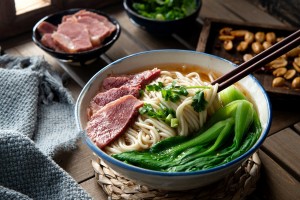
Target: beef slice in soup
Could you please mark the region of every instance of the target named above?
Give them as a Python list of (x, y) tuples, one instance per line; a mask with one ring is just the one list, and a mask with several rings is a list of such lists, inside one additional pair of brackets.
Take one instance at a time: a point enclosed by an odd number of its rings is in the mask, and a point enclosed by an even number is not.
[(138, 115), (138, 109), (143, 106), (143, 102), (139, 100), (135, 97), (131, 95), (126, 95), (118, 99), (107, 104), (95, 113), (87, 124), (86, 130), (87, 134), (91, 139), (99, 148), (103, 148), (112, 141), (120, 135), (125, 132), (127, 128), (131, 123)]
[(106, 78), (105, 78), (102, 83), (102, 87), (101, 91), (106, 91), (114, 88), (118, 88), (124, 85), (131, 80), (131, 76), (110, 76)]
[(101, 92), (96, 95), (92, 100), (90, 103), (88, 110), (88, 116), (89, 118), (100, 109), (107, 104), (122, 97), (126, 95), (132, 95), (137, 98), (139, 97), (139, 92), (140, 88), (139, 87), (124, 86), (117, 88), (113, 88), (104, 92)]
[(151, 70), (147, 70), (143, 72), (137, 74), (133, 76), (133, 78), (125, 85), (137, 86), (141, 86), (139, 87), (143, 88), (152, 81), (159, 77), (160, 75), (161, 70), (156, 68), (155, 68)]
[(156, 68), (152, 70), (147, 70), (140, 73), (138, 73), (134, 75), (120, 76), (110, 76), (104, 79), (102, 85), (102, 91), (104, 91), (114, 88), (120, 87), (124, 85), (129, 86), (131, 86), (143, 88), (149, 83), (159, 77), (160, 75), (161, 70)]

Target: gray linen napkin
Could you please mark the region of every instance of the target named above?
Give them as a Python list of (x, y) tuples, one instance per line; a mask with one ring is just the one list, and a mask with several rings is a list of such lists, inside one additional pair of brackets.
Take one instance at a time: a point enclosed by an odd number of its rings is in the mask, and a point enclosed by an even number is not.
[(17, 57), (6, 55), (0, 57), (0, 195), (1, 199), (90, 199), (89, 195), (62, 169), (51, 159), (57, 152), (71, 150), (76, 147), (75, 143), (79, 137), (79, 133), (76, 129), (73, 111), (74, 102), (69, 92), (64, 88), (60, 77), (50, 69), (49, 64), (41, 57)]

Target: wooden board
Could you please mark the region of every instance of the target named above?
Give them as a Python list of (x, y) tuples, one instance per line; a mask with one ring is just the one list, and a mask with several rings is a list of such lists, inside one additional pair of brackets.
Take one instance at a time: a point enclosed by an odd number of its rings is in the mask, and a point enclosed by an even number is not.
[(262, 151), (259, 151), (259, 156), (262, 162), (262, 166), (261, 175), (260, 181), (257, 186), (257, 190), (255, 192), (258, 198), (248, 198), (251, 199), (257, 199), (280, 200), (298, 200), (300, 197), (300, 183), (283, 168), (279, 165), (275, 161)]
[[(298, 128), (299, 131), (298, 131), (300, 135), (300, 115), (295, 113), (299, 113), (300, 111), (297, 104), (291, 104), (291, 106), (286, 109), (285, 109), (287, 104), (281, 104), (281, 108), (277, 108), (280, 106), (273, 106), (273, 102), (275, 101), (272, 101), (273, 112), (272, 115), (272, 122), (270, 130), (268, 134), (269, 136), (272, 135), (285, 128), (287, 128), (294, 125), (296, 130)], [(294, 108), (291, 107), (294, 106)], [(290, 114), (293, 113), (295, 114)]]
[(290, 128), (286, 128), (277, 133), (270, 136), (266, 139), (262, 146), (262, 149), (266, 152), (275, 160), (281, 165), (291, 174), (297, 179), (300, 180), (300, 148), (299, 143), (300, 145), (300, 139), (299, 135)]
[(94, 171), (92, 167), (91, 162), (93, 157), (93, 153), (85, 143), (84, 141), (80, 140), (77, 143), (77, 147), (75, 150), (67, 152), (62, 152), (54, 157), (55, 162), (61, 167), (64, 169), (79, 183), (91, 178), (94, 177)]
[(80, 184), (80, 186), (88, 192), (93, 198), (93, 200), (101, 200), (108, 199), (106, 194), (97, 182), (96, 178), (94, 177)]
[[(247, 24), (243, 24), (238, 22), (232, 22), (224, 20), (219, 20), (205, 19), (204, 22), (204, 28), (203, 28), (199, 38), (197, 47), (197, 51), (201, 51), (221, 57), (231, 61), (237, 64), (243, 63), (243, 55), (247, 53), (254, 54), (250, 46), (245, 52), (239, 52), (235, 50), (236, 47), (241, 40), (234, 40), (234, 49), (230, 51), (226, 51), (223, 47), (223, 41), (219, 40), (219, 32), (222, 28), (226, 27), (230, 27), (234, 30), (247, 30), (255, 33), (259, 31), (266, 32), (274, 32), (277, 37), (285, 37), (291, 34), (295, 29), (291, 27), (290, 28), (279, 26), (263, 26), (247, 22)], [(261, 83), (267, 92), (273, 95), (281, 95), (295, 97), (300, 97), (300, 90), (295, 90), (290, 87), (291, 83), (292, 82), (286, 81), (286, 87), (272, 87), (272, 83), (274, 76), (269, 72), (264, 72), (260, 71), (253, 74)], [(293, 61), (293, 58), (290, 58), (288, 66), (292, 66), (291, 62)]]

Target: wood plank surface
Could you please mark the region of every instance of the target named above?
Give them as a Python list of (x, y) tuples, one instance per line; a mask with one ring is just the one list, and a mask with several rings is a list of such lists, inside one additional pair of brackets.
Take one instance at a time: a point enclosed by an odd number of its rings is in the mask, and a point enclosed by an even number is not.
[(283, 129), (291, 126), (296, 123), (300, 121), (300, 117), (299, 110), (296, 104), (292, 104), (295, 105), (294, 110), (292, 109), (294, 108), (289, 108), (285, 109), (285, 107), (289, 104), (283, 103), (281, 105), (281, 108), (275, 109), (273, 109), (273, 118), (270, 131), (269, 130), (269, 135), (270, 135), (274, 134)]
[(76, 65), (65, 63), (60, 61), (58, 62), (59, 66), (65, 70), (70, 76), (72, 78), (82, 87), (86, 84), (89, 79), (101, 69), (107, 65), (109, 63), (103, 59), (100, 56), (99, 59), (98, 59), (92, 63), (85, 65), (76, 64)]
[(300, 144), (300, 138), (298, 134), (291, 129), (287, 128), (283, 130), (278, 132), (279, 133), (274, 134), (266, 139), (262, 146), (262, 149), (266, 152), (278, 163), (282, 166), (298, 180), (300, 180)]
[(113, 47), (106, 52), (106, 54), (110, 59), (115, 60), (116, 60), (125, 56), (139, 52), (144, 51), (146, 47), (142, 47), (131, 38), (132, 36), (125, 31), (122, 31), (118, 40), (113, 46)]
[(82, 188), (84, 188), (90, 195), (91, 196), (93, 197), (93, 200), (99, 200), (108, 199), (106, 194), (103, 191), (101, 187), (97, 182), (96, 178), (92, 178), (80, 184)]
[[(298, 180), (297, 180), (279, 165), (271, 158), (267, 154), (262, 151), (259, 151), (259, 156), (261, 160), (262, 164), (261, 176), (259, 184), (257, 186), (257, 191), (254, 193), (257, 194), (256, 199), (280, 200), (300, 200), (300, 184)], [(248, 199), (251, 200), (253, 199)]]
[(94, 171), (92, 167), (91, 162), (93, 155), (92, 151), (89, 148), (81, 139), (77, 143), (77, 148), (74, 150), (70, 152), (64, 152), (61, 154), (56, 155), (54, 159), (57, 163), (71, 175), (76, 181), (80, 183), (84, 181), (93, 177), (94, 177)]
[(200, 13), (200, 17), (205, 18), (220, 19), (224, 18), (225, 15), (226, 17), (226, 19), (238, 22), (243, 22), (243, 19), (242, 19), (234, 13), (231, 12), (231, 11), (224, 7), (223, 3), (222, 5), (222, 0), (202, 0), (202, 7)]
[(274, 17), (261, 10), (259, 10), (256, 6), (252, 4), (250, 0), (248, 1), (225, 0), (224, 0), (219, 3), (222, 3), (224, 7), (225, 7), (233, 13), (234, 13), (246, 22), (256, 22), (256, 23), (272, 25), (278, 26), (283, 25), (283, 23)]

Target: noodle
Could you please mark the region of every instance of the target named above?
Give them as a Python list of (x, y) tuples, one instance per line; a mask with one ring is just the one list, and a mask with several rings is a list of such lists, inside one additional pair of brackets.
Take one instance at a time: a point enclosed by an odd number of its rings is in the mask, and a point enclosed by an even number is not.
[[(149, 84), (157, 84), (158, 82), (162, 82), (164, 86), (171, 84), (174, 82), (178, 85), (187, 87), (192, 86), (207, 86), (209, 87), (204, 89), (204, 97), (207, 102), (206, 109), (200, 112), (196, 112), (192, 106), (193, 97), (199, 89), (199, 88), (188, 89), (188, 96), (180, 96), (180, 100), (177, 102), (165, 101), (160, 91), (144, 91), (144, 95), (139, 99), (144, 102), (151, 105), (155, 110), (160, 108), (160, 104), (174, 110), (179, 123), (177, 128), (172, 128), (166, 123), (164, 121), (152, 118), (146, 115), (140, 115), (131, 127), (123, 135), (107, 146), (105, 147), (105, 151), (109, 154), (113, 154), (133, 150), (142, 150), (147, 149), (156, 143), (166, 138), (178, 135), (185, 136), (195, 133), (203, 126), (206, 121), (208, 116), (212, 115), (220, 106), (217, 93), (218, 85), (211, 85), (207, 82), (203, 81), (198, 73), (194, 72), (185, 75), (180, 72), (165, 71), (161, 71), (161, 76), (151, 83)], [(209, 78), (212, 79), (213, 75), (209, 73)]]

